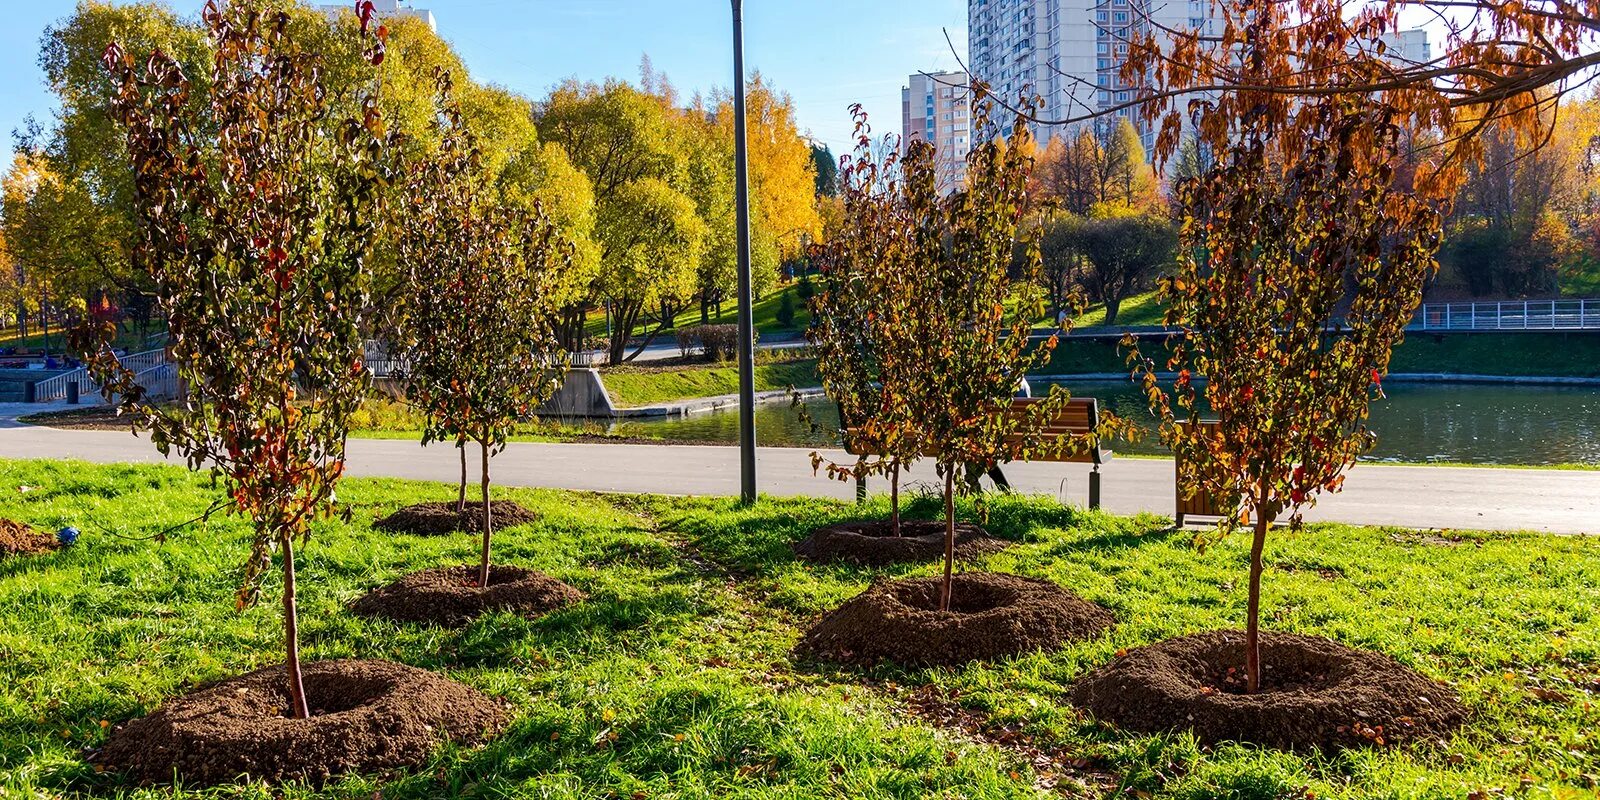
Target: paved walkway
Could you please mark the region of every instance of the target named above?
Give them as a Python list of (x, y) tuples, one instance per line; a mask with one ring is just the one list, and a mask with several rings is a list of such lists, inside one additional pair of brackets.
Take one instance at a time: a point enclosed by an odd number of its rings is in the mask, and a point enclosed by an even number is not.
[[(1308, 519), (1425, 528), (1536, 530), (1562, 533), (1600, 533), (1600, 471), (1576, 471), (1360, 465), (1350, 473), (1344, 493), (1326, 498), (1306, 515)], [(739, 491), (737, 449), (730, 447), (604, 444), (513, 444), (492, 463), (497, 484), (598, 491), (731, 496)], [(0, 427), (0, 458), (71, 458), (97, 462), (159, 462), (160, 456), (146, 439), (119, 432), (61, 430), (28, 426)], [(459, 461), (454, 447), (395, 440), (351, 440), (348, 475), (450, 481), (459, 479)], [(1159, 459), (1119, 459), (1104, 467), (1103, 497), (1106, 508), (1117, 513), (1152, 512), (1170, 516), (1174, 503), (1172, 461)], [(812, 475), (808, 449), (762, 448), (758, 452), (759, 490), (766, 494), (853, 497), (853, 485)], [(1086, 503), (1088, 472), (1086, 465), (1014, 464), (1005, 469), (1017, 490), (1054, 496), (1073, 503)], [(932, 482), (932, 466), (920, 466), (908, 474), (908, 480)], [(883, 490), (887, 484), (879, 478), (873, 488)]]

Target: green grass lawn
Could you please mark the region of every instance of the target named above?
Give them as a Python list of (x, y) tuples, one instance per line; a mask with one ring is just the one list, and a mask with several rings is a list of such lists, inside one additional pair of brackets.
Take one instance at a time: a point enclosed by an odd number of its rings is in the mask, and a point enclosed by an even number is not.
[[(0, 329), (0, 348), (25, 348), (32, 352), (41, 352), (46, 344), (46, 336), (35, 325), (30, 327), (30, 335), (21, 337), (17, 328)], [(135, 329), (119, 328), (113, 346), (135, 352), (146, 350), (147, 339)], [(64, 352), (68, 344), (68, 330), (52, 327), (48, 336), (49, 352), (59, 355)], [(153, 339), (166, 329), (164, 323), (159, 326), (153, 325), (150, 332)], [(160, 347), (160, 343), (151, 343), (152, 347)]]
[[(1413, 332), (1394, 350), (1390, 371), (1394, 373), (1436, 373), (1466, 375), (1586, 377), (1600, 377), (1600, 333), (1482, 333), (1426, 334)], [(1128, 373), (1123, 351), (1116, 339), (1063, 338), (1050, 363), (1040, 370), (1040, 374)], [(1146, 339), (1147, 354), (1164, 364), (1167, 351), (1154, 339)]]
[[(739, 369), (732, 362), (721, 366), (692, 366), (665, 368), (630, 366), (604, 370), (602, 380), (613, 403), (622, 407), (646, 406), (686, 399), (732, 394), (738, 391)], [(755, 368), (755, 390), (759, 392), (785, 389), (791, 387), (801, 388), (818, 386), (821, 382), (814, 358), (795, 361), (757, 364)]]
[[(1167, 308), (1156, 300), (1156, 291), (1147, 292), (1128, 297), (1121, 303), (1115, 325), (1119, 327), (1148, 326), (1161, 326)], [(1105, 324), (1105, 305), (1097, 304), (1090, 307), (1075, 322), (1075, 329), (1099, 327)]]
[[(934, 564), (881, 571), (797, 564), (787, 549), (811, 527), (864, 513), (843, 503), (768, 499), (745, 510), (728, 500), (632, 497), (502, 489), (540, 514), (540, 521), (500, 532), (495, 560), (543, 570), (588, 592), (590, 600), (533, 622), (498, 614), (458, 631), (363, 620), (344, 610), (360, 593), (412, 570), (471, 561), (474, 538), (391, 536), (371, 530), (371, 519), (406, 503), (452, 496), (449, 485), (349, 479), (339, 491), (354, 521), (321, 523), (301, 553), (301, 618), (307, 658), (386, 658), (441, 672), (510, 702), (515, 720), (503, 737), (476, 751), (442, 750), (427, 767), (386, 781), (352, 776), (324, 788), (138, 789), (85, 765), (82, 753), (103, 741), (108, 726), (137, 716), (196, 685), (276, 662), (281, 642), (276, 605), (233, 611), (234, 582), (245, 554), (246, 525), (231, 517), (176, 532), (164, 545), (137, 540), (203, 511), (217, 495), (205, 478), (171, 467), (0, 461), (0, 514), (47, 530), (71, 523), (85, 530), (78, 546), (52, 555), (0, 562), (0, 797), (415, 798), (453, 797), (1036, 798), (1050, 781), (1064, 795), (1172, 798), (1277, 798), (1592, 797), (1600, 772), (1600, 541), (1542, 535), (1453, 533), (1448, 538), (1381, 529), (1317, 526), (1269, 543), (1264, 624), (1381, 651), (1456, 688), (1474, 715), (1466, 730), (1439, 745), (1315, 756), (1236, 745), (1200, 748), (1189, 735), (1126, 735), (1092, 721), (1064, 701), (1064, 688), (1120, 650), (1184, 633), (1238, 625), (1243, 616), (1246, 544), (1242, 536), (1201, 549), (1154, 518), (1130, 519), (1077, 511), (1046, 500), (998, 499), (990, 506), (990, 530), (1019, 544), (977, 566), (1052, 579), (1113, 611), (1118, 624), (1107, 637), (1054, 652), (953, 669), (853, 671), (791, 660), (790, 650), (809, 621), (883, 577), (936, 572)], [(932, 686), (987, 723), (1063, 756), (1065, 772), (1043, 776), (1006, 744), (916, 715), (907, 700)], [(910, 511), (926, 517), (937, 504), (918, 497)]]

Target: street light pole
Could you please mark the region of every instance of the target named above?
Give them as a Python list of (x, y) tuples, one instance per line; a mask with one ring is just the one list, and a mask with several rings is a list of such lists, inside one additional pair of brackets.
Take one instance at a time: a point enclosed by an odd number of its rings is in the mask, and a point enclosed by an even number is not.
[(742, 0), (731, 0), (733, 24), (734, 92), (736, 183), (736, 216), (738, 283), (740, 444), (741, 478), (741, 501), (746, 504), (755, 502), (757, 496), (754, 412), (754, 354), (750, 235), (750, 216), (745, 100), (745, 71), (743, 61)]

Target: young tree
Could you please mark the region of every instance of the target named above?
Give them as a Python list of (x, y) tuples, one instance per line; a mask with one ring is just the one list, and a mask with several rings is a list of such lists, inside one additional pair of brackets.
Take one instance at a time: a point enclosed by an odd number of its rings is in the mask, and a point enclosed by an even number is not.
[(819, 270), (816, 291), (810, 302), (812, 323), (806, 334), (816, 352), (818, 369), (825, 391), (838, 407), (841, 425), (851, 449), (863, 455), (845, 465), (827, 461), (819, 452), (811, 454), (814, 470), (826, 465), (830, 478), (862, 480), (873, 474), (888, 474), (891, 487), (891, 531), (901, 535), (899, 480), (901, 471), (922, 456), (921, 430), (910, 399), (925, 364), (916, 361), (923, 353), (906, 338), (915, 331), (908, 321), (918, 301), (905, 282), (916, 268), (911, 247), (912, 219), (894, 181), (900, 161), (896, 148), (878, 159), (864, 111), (854, 108), (859, 145), (854, 156), (847, 159), (837, 181), (848, 229), (830, 242), (811, 248), (810, 261)]
[[(320, 59), (288, 34), (289, 16), (258, 0), (235, 0), (226, 4), (208, 3), (202, 15), (216, 56), (199, 96), (177, 61), (157, 51), (140, 68), (132, 55), (113, 43), (103, 61), (116, 83), (111, 111), (122, 132), (132, 178), (137, 260), (148, 269), (169, 324), (171, 356), (188, 390), (186, 402), (174, 408), (146, 403), (141, 388), (104, 346), (79, 339), (97, 377), (122, 410), (138, 414), (159, 451), (182, 453), (192, 468), (210, 468), (223, 480), (232, 509), (253, 521), (252, 550), (238, 598), (240, 607), (256, 602), (274, 552), (281, 558), (287, 671), (294, 718), (310, 716), (301, 680), (296, 603), (295, 544), (307, 540), (314, 520), (334, 513), (333, 492), (344, 469), (346, 420), (368, 391), (361, 332), (380, 189), (388, 179), (381, 117), (370, 105), (359, 119), (329, 115), (330, 99), (319, 82)], [(382, 62), (381, 36), (368, 42), (369, 63)]]
[(481, 456), (482, 543), (477, 586), (489, 587), (492, 525), (490, 458), (503, 449), (514, 426), (561, 388), (567, 363), (554, 335), (556, 307), (552, 288), (572, 260), (572, 247), (537, 207), (508, 202), (485, 180), (480, 149), (453, 98), (449, 73), (440, 73), (439, 152), (409, 167), (406, 195), (411, 199), (399, 236), (399, 255), (408, 290), (397, 356), (403, 367), (406, 399), (425, 413), (424, 441), (453, 440), (462, 452), (462, 477), (457, 511), (465, 510), (467, 441), (478, 444)]
[[(1381, 378), (1435, 268), (1443, 202), (1451, 186), (1427, 164), (1404, 186), (1395, 173), (1406, 152), (1404, 94), (1340, 92), (1346, 82), (1365, 79), (1341, 71), (1344, 49), (1335, 44), (1318, 56), (1329, 92), (1297, 96), (1273, 91), (1308, 66), (1286, 56), (1285, 38), (1299, 34), (1293, 9), (1269, 3), (1252, 5), (1253, 13), (1235, 40), (1247, 89), (1223, 92), (1200, 112), (1197, 127), (1212, 158), (1204, 173), (1178, 187), (1184, 214), (1178, 274), (1162, 282), (1168, 325), (1178, 328), (1166, 368), (1179, 374), (1170, 390), (1159, 383), (1152, 359), (1134, 359), (1166, 439), (1186, 468), (1187, 491), (1197, 489), (1240, 513), (1223, 518), (1224, 533), (1245, 521), (1252, 525), (1245, 653), (1248, 691), (1260, 688), (1259, 613), (1263, 547), (1273, 521), (1287, 517), (1294, 525), (1320, 492), (1340, 490), (1344, 472), (1374, 440), (1366, 425), (1370, 400), (1381, 395)], [(1214, 427), (1198, 424), (1203, 406), (1217, 419)]]
[[(936, 154), (927, 142), (913, 142), (902, 162), (874, 156), (875, 141), (858, 125), (858, 151), (842, 169), (848, 226), (831, 248), (851, 256), (826, 265), (817, 325), (827, 325), (824, 296), (837, 289), (841, 277), (832, 271), (842, 262), (860, 270), (864, 286), (845, 299), (855, 307), (817, 335), (823, 350), (851, 347), (853, 337), (871, 336), (876, 352), (891, 354), (847, 373), (846, 387), (889, 414), (889, 426), (913, 451), (933, 458), (944, 481), (945, 561), (939, 608), (950, 610), (956, 528), (954, 506), (957, 472), (974, 465), (983, 470), (1046, 448), (1081, 446), (1085, 442), (1042, 436), (1045, 421), (1058, 414), (1070, 398), (1059, 386), (1020, 417), (1007, 412), (1025, 374), (1047, 361), (1057, 341), (1054, 336), (1037, 347), (1031, 344), (1032, 322), (1043, 313), (1036, 228), (1023, 228), (1033, 163), (1028, 125), (1019, 118), (1007, 142), (988, 142), (973, 149), (967, 159), (967, 187), (944, 198), (938, 192)], [(974, 129), (987, 126), (984, 89), (974, 86)], [(915, 437), (901, 434), (900, 420)], [(829, 465), (848, 474), (849, 466)]]

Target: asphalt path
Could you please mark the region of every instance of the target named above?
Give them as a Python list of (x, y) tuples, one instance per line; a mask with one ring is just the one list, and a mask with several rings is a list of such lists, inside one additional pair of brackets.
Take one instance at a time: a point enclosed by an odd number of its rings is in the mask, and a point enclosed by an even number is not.
[[(1533, 530), (1568, 534), (1600, 533), (1600, 471), (1404, 466), (1362, 464), (1350, 471), (1344, 492), (1326, 497), (1306, 514), (1306, 519), (1430, 529)], [(612, 492), (688, 495), (737, 495), (740, 483), (737, 448), (722, 446), (512, 443), (492, 464), (495, 482), (504, 485)], [(0, 458), (78, 459), (100, 463), (154, 463), (163, 460), (147, 440), (125, 432), (64, 430), (15, 424), (0, 426)], [(439, 444), (425, 448), (413, 441), (358, 439), (349, 444), (347, 475), (453, 482), (459, 478), (459, 457), (453, 447)], [(1102, 468), (1104, 507), (1118, 513), (1150, 512), (1170, 516), (1175, 502), (1173, 464), (1169, 459), (1116, 459)], [(809, 449), (761, 447), (758, 451), (758, 489), (765, 495), (853, 498), (853, 485), (813, 474)], [(1016, 490), (1083, 505), (1088, 498), (1088, 465), (1030, 463), (1006, 465), (1005, 472)], [(924, 464), (907, 473), (908, 482), (934, 484), (932, 468)], [(841, 452), (825, 450), (824, 455), (842, 460), (849, 458)], [(886, 482), (878, 478), (872, 488), (886, 490)]]

